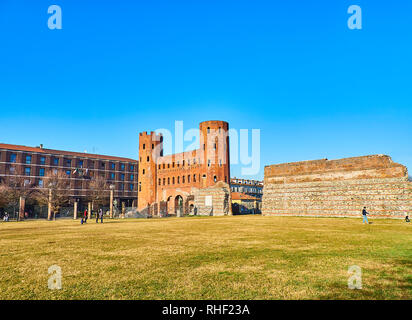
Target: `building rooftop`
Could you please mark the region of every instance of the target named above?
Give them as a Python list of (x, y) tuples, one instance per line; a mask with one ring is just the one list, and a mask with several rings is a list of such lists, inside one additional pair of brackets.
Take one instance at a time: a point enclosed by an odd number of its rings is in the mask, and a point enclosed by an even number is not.
[(47, 154), (54, 154), (71, 156), (76, 157), (80, 157), (97, 159), (104, 160), (118, 161), (129, 162), (137, 162), (137, 160), (127, 158), (111, 156), (95, 154), (66, 151), (59, 150), (47, 149), (42, 147), (32, 147), (19, 145), (7, 144), (0, 143), (0, 149), (5, 149), (19, 151), (27, 152), (31, 152)]
[(260, 199), (249, 195), (247, 194), (242, 193), (238, 192), (232, 192), (231, 195), (232, 200), (253, 200), (260, 201)]

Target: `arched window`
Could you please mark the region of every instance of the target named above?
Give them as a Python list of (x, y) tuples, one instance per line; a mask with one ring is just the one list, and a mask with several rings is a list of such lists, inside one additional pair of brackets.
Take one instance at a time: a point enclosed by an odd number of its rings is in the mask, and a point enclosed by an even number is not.
[(209, 135), (210, 131), (210, 127), (207, 128), (207, 132)]
[(177, 179), (177, 183), (180, 184), (180, 177), (178, 175)]
[(166, 183), (166, 179), (164, 177), (163, 179), (163, 185), (167, 184)]
[(145, 144), (143, 144), (143, 150), (145, 150)]
[(196, 182), (196, 175), (194, 173), (193, 178), (193, 182)]
[(161, 185), (161, 178), (158, 179), (158, 184)]
[(208, 160), (208, 167), (210, 167), (211, 162), (212, 161)]
[(168, 184), (169, 186), (170, 184), (170, 177), (167, 178)]
[(172, 184), (175, 184), (175, 177), (173, 177), (172, 180)]
[(147, 162), (151, 161), (150, 160), (149, 156), (147, 156)]
[(145, 169), (143, 169), (142, 172), (143, 176), (145, 173)]
[(185, 181), (185, 176), (182, 176), (182, 182), (184, 185)]
[(189, 184), (190, 182), (190, 177), (192, 176), (188, 175), (187, 177), (188, 181)]
[(217, 176), (214, 176), (214, 182), (217, 182)]
[(168, 163), (167, 166), (167, 168), (170, 168), (170, 163)]

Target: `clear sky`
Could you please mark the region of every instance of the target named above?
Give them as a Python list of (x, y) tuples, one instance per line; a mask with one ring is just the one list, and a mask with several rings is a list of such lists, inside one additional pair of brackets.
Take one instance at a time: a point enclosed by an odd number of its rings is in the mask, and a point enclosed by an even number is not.
[[(245, 178), (262, 178), (264, 165), (323, 158), (331, 159), (372, 154), (387, 154), (412, 170), (412, 5), (411, 1), (343, 0), (282, 1), (272, 0), (186, 0), (151, 1), (111, 0), (36, 0), (0, 0), (0, 142), (35, 146), (41, 143), (48, 148), (90, 152), (137, 158), (138, 146), (138, 132), (166, 128), (173, 130), (176, 120), (183, 120), (185, 129), (196, 128), (201, 121), (214, 119), (228, 121), (233, 129), (261, 129), (261, 170), (258, 175)], [(63, 30), (48, 30), (48, 5), (59, 4), (63, 12)], [(354, 3), (362, 7), (362, 30), (349, 30), (347, 8)], [(232, 166), (232, 176), (240, 176), (240, 166)]]

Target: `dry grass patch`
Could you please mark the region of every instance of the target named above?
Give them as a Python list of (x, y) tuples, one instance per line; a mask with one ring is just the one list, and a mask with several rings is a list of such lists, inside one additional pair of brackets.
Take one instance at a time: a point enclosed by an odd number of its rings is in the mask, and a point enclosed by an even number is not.
[[(412, 237), (411, 226), (399, 220), (375, 220), (373, 225), (361, 225), (361, 219), (238, 216), (234, 217), (181, 218), (138, 220), (115, 220), (100, 224), (90, 221), (85, 225), (80, 225), (79, 221), (65, 220), (52, 222), (44, 221), (9, 222), (0, 224), (0, 299), (412, 299)], [(48, 274), (46, 269), (53, 264), (60, 265), (63, 273), (62, 290), (51, 291), (47, 287)], [(348, 290), (348, 266), (359, 265), (363, 273), (363, 290)]]

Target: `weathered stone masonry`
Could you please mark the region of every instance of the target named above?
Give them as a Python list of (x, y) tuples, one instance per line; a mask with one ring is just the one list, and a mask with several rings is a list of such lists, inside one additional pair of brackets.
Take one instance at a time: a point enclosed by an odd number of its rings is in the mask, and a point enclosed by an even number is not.
[(393, 162), (389, 156), (383, 155), (368, 156), (333, 160), (326, 159), (274, 165), (265, 167), (263, 206), (262, 211), (263, 215), (335, 216), (347, 217), (354, 216), (359, 217), (361, 210), (365, 205), (372, 217), (383, 217), (404, 218), (406, 213), (412, 215), (412, 182), (408, 181), (407, 167)]
[[(232, 214), (231, 209), (231, 197), (230, 188), (229, 184), (222, 182), (218, 182), (213, 186), (197, 190), (194, 194), (195, 206), (197, 210), (196, 214), (199, 215), (220, 216)], [(210, 199), (210, 203), (208, 206), (206, 199), (208, 196)]]

